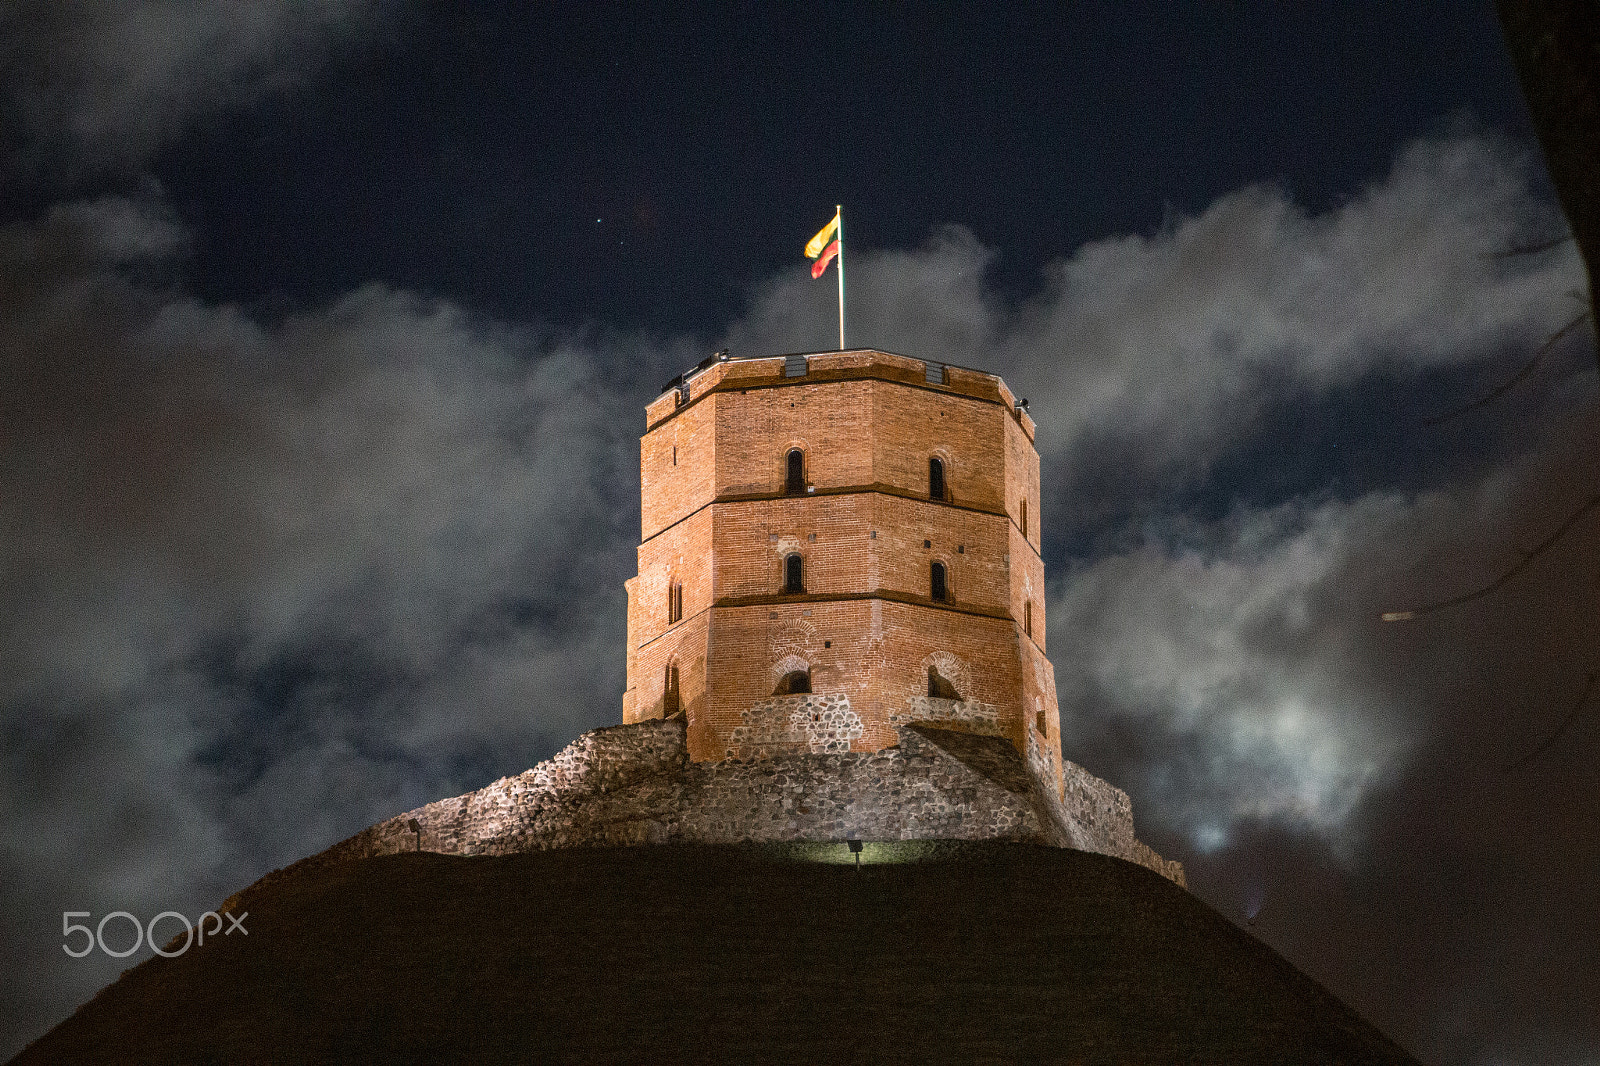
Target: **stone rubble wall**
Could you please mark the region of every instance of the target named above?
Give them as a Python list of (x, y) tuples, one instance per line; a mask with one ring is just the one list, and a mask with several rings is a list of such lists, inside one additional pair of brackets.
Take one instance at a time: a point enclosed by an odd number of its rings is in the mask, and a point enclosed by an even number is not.
[(1040, 842), (1110, 854), (1142, 864), (1183, 885), (1181, 864), (1162, 860), (1135, 838), (1127, 795), (1068, 763), (1068, 790), (1057, 794), (1044, 758), (1022, 759), (1006, 739), (918, 725), (900, 729), (900, 745), (868, 753), (791, 753), (756, 759), (690, 762), (684, 722), (660, 719), (592, 731), (543, 764), (463, 796), (437, 801), (368, 828), (315, 858), (322, 862), (415, 850), (462, 855), (499, 855), (554, 848), (681, 843), (759, 843), (837, 840), (997, 839)]
[(726, 756), (732, 759), (758, 759), (789, 754), (845, 753), (850, 751), (852, 741), (864, 735), (863, 720), (851, 709), (848, 697), (843, 694), (807, 694), (771, 697), (740, 713), (741, 724), (731, 731)]
[(1003, 734), (998, 707), (975, 700), (957, 700), (915, 695), (907, 698), (907, 711), (891, 711), (889, 718), (891, 726), (898, 727), (918, 722), (940, 725), (986, 735), (998, 736)]

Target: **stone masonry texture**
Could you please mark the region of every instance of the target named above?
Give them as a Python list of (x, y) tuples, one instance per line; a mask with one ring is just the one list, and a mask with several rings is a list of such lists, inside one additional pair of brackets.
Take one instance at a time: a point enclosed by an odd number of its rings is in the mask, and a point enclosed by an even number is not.
[(1127, 795), (1069, 762), (1062, 766), (1069, 787), (1059, 790), (1051, 762), (1036, 743), (1025, 758), (1004, 738), (916, 724), (899, 729), (899, 744), (869, 752), (806, 753), (700, 762), (689, 759), (686, 724), (680, 717), (605, 728), (585, 734), (552, 759), (472, 793), (428, 804), (368, 828), (311, 860), (321, 863), (418, 850), (453, 855), (500, 855), (560, 848), (659, 844), (790, 843), (815, 841), (1008, 840), (1046, 844), (1111, 855), (1149, 868), (1181, 885), (1185, 883), (1181, 863), (1163, 859), (1136, 838)]

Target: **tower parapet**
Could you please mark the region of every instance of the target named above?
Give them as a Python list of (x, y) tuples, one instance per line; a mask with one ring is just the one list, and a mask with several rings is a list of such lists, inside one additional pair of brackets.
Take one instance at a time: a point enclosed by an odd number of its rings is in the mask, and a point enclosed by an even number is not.
[(1059, 776), (1059, 715), (1045, 643), (1044, 577), (1038, 525), (1039, 464), (1031, 417), (998, 375), (866, 349), (752, 359), (714, 359), (674, 382), (648, 407), (641, 453), (641, 534), (638, 575), (629, 580), (626, 722), (683, 715), (693, 760), (875, 750), (897, 744), (898, 728), (916, 722), (1006, 737), (1021, 752), (1044, 752)]

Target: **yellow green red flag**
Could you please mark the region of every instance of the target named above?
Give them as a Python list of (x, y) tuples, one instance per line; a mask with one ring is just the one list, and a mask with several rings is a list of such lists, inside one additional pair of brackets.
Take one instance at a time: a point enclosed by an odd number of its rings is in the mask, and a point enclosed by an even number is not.
[(837, 271), (839, 282), (839, 311), (840, 351), (845, 349), (845, 297), (844, 260), (842, 244), (842, 205), (837, 205), (835, 215), (807, 244), (805, 248), (806, 255), (813, 260), (811, 274), (813, 279), (820, 278), (830, 263), (837, 259)]
[(840, 251), (840, 242), (836, 239), (830, 243), (818, 258), (814, 261), (811, 271), (812, 279), (819, 279), (830, 263)]
[(822, 228), (805, 246), (805, 253), (808, 258), (814, 259), (821, 255), (832, 237), (837, 233), (841, 221), (837, 212), (833, 219)]

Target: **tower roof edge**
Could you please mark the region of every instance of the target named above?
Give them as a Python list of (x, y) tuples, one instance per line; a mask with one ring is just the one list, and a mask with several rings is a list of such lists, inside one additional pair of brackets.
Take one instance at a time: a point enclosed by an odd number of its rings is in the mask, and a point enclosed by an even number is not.
[(646, 408), (647, 432), (671, 419), (675, 415), (711, 393), (871, 379), (944, 392), (1005, 407), (1017, 419), (1031, 440), (1035, 423), (999, 374), (958, 364), (917, 358), (873, 348), (855, 349), (753, 356), (731, 356), (723, 351), (671, 381)]

